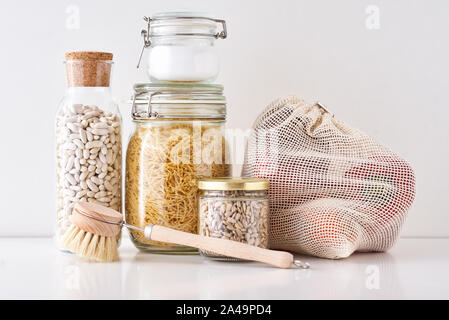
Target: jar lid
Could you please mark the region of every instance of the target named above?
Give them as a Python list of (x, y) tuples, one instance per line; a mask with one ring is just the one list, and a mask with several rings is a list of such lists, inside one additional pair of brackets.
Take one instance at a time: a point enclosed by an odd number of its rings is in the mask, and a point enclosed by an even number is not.
[(218, 84), (188, 83), (139, 83), (134, 85), (134, 94), (130, 102), (132, 105), (132, 117), (136, 120), (141, 120), (163, 118), (202, 118), (225, 119), (226, 115), (226, 100), (223, 94), (223, 86)]
[(198, 188), (201, 190), (243, 190), (248, 191), (265, 190), (269, 189), (269, 181), (265, 179), (249, 177), (223, 177), (219, 178), (204, 178), (198, 181)]
[[(217, 19), (210, 15), (205, 13), (191, 12), (163, 12), (154, 14), (152, 17), (145, 17), (148, 24), (147, 34), (150, 38), (164, 36), (198, 36), (219, 38), (223, 39), (227, 37), (227, 33), (225, 21), (220, 19)], [(220, 23), (222, 26), (222, 31), (217, 32), (217, 27)]]

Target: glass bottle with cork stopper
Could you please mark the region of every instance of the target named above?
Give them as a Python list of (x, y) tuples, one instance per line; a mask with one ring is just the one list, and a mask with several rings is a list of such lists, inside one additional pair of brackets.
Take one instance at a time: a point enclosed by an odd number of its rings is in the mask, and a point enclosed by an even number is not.
[(57, 243), (60, 247), (60, 238), (70, 226), (70, 217), (75, 203), (79, 201), (95, 202), (108, 207), (121, 211), (121, 163), (122, 159), (121, 128), (121, 118), (118, 107), (112, 97), (110, 85), (111, 72), (113, 63), (113, 53), (101, 52), (81, 51), (66, 53), (65, 58), (68, 87), (57, 111), (55, 124), (56, 134), (56, 208), (57, 220), (56, 237)]

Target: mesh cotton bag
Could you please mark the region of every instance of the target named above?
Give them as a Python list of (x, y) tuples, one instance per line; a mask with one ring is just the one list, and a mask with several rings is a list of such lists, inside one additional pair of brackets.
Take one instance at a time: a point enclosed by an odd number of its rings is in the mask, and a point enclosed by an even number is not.
[(362, 132), (335, 118), (318, 104), (311, 105), (294, 96), (288, 96), (269, 105), (255, 122), (248, 144), (242, 175), (265, 178), (270, 181), (270, 247), (334, 259), (347, 257), (356, 251), (385, 251), (394, 244), (415, 195), (415, 180), (413, 171), (409, 164), (390, 150)]

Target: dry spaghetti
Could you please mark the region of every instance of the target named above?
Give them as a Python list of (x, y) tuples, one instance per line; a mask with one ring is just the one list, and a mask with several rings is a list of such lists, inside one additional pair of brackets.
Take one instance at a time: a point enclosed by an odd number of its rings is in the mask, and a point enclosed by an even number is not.
[[(230, 172), (230, 165), (225, 164), (225, 155), (226, 145), (220, 123), (216, 123), (203, 121), (199, 129), (189, 120), (178, 121), (138, 122), (136, 131), (130, 140), (127, 151), (126, 190), (125, 211), (127, 223), (142, 227), (149, 223), (160, 225), (191, 233), (197, 233), (198, 225), (197, 194), (197, 179), (201, 177), (213, 177), (228, 176)], [(141, 233), (131, 231), (132, 239), (138, 247), (153, 247), (166, 248), (171, 245), (145, 239)]]

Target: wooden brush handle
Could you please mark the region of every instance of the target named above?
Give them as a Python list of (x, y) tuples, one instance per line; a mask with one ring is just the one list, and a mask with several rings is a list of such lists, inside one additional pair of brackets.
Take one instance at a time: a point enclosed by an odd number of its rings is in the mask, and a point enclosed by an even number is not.
[(145, 228), (145, 237), (150, 240), (166, 242), (193, 247), (203, 250), (230, 257), (261, 262), (266, 263), (281, 268), (290, 268), (293, 262), (293, 255), (287, 252), (265, 249), (238, 242), (229, 240), (209, 237), (188, 233), (156, 225), (150, 225)]

